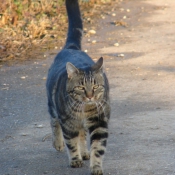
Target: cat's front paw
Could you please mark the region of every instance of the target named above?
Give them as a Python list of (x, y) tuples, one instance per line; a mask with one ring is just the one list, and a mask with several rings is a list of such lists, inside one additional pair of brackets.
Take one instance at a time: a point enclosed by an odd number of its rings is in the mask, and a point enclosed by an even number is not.
[(53, 141), (53, 143), (52, 143), (54, 148), (58, 151), (62, 152), (64, 149), (64, 142), (61, 142), (61, 143), (58, 141)]
[(71, 160), (70, 165), (72, 168), (78, 168), (83, 166), (83, 161), (79, 159), (75, 160)]
[(91, 169), (91, 175), (103, 175), (103, 172), (101, 167), (96, 165), (97, 166), (93, 166)]
[(85, 160), (89, 160), (90, 159), (90, 155), (89, 152), (86, 152), (82, 153), (82, 159)]

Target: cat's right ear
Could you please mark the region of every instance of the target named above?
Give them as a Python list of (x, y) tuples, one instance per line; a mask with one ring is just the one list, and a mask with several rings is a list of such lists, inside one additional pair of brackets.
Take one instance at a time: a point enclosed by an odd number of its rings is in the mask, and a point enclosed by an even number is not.
[(71, 79), (71, 78), (79, 73), (79, 71), (72, 63), (68, 62), (67, 61), (66, 67), (68, 78)]

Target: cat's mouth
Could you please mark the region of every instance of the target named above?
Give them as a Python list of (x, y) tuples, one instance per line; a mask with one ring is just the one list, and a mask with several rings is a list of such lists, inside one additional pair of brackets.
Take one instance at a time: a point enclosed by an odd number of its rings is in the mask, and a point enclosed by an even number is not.
[(90, 100), (85, 102), (89, 104), (96, 103), (94, 101)]
[(93, 101), (89, 101), (85, 103), (85, 106), (95, 106), (97, 104)]
[(95, 103), (95, 99), (93, 98), (86, 98), (85, 102), (88, 104), (94, 104)]

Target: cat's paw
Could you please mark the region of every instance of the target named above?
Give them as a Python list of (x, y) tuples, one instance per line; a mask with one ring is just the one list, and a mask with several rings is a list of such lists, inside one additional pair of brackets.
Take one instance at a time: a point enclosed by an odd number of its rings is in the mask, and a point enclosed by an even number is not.
[(83, 160), (89, 160), (90, 159), (90, 155), (89, 152), (84, 152), (86, 153), (82, 153), (82, 155), (81, 155)]
[(91, 169), (91, 175), (103, 175), (103, 172), (101, 167), (99, 166), (93, 166)]
[(70, 165), (72, 168), (78, 168), (83, 166), (83, 161), (79, 159), (75, 160), (71, 160)]
[(64, 142), (61, 142), (61, 143), (57, 141), (53, 141), (53, 143), (52, 143), (54, 148), (58, 151), (62, 152), (64, 149)]

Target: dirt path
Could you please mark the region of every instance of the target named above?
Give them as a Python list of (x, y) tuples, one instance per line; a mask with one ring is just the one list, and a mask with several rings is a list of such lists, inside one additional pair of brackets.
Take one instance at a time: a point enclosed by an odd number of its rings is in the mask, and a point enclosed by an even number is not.
[[(110, 124), (110, 135), (108, 143), (107, 152), (104, 161), (104, 169), (105, 175), (175, 175), (175, 87), (174, 81), (175, 77), (175, 51), (174, 47), (175, 39), (175, 1), (151, 0), (142, 1), (138, 0), (127, 0), (121, 2), (110, 14), (106, 14), (105, 19), (99, 20), (99, 29), (96, 35), (84, 38), (84, 47), (93, 58), (97, 58), (103, 55), (111, 87), (111, 96), (112, 112)], [(89, 174), (89, 161), (85, 162), (84, 167), (79, 169), (72, 169), (68, 167), (68, 162), (66, 152), (58, 153), (52, 148), (50, 137), (46, 137), (42, 142), (42, 138), (51, 132), (49, 123), (49, 119), (47, 111), (45, 89), (45, 78), (49, 67), (53, 59), (50, 58), (44, 61), (28, 62), (22, 65), (9, 67), (1, 67), (0, 72), (0, 169), (0, 175), (42, 175), (46, 174), (51, 175), (84, 175)], [(127, 27), (112, 25), (114, 21), (122, 21), (129, 26)], [(91, 40), (97, 40), (96, 44), (92, 45)], [(119, 46), (114, 46), (115, 43), (119, 43)]]

